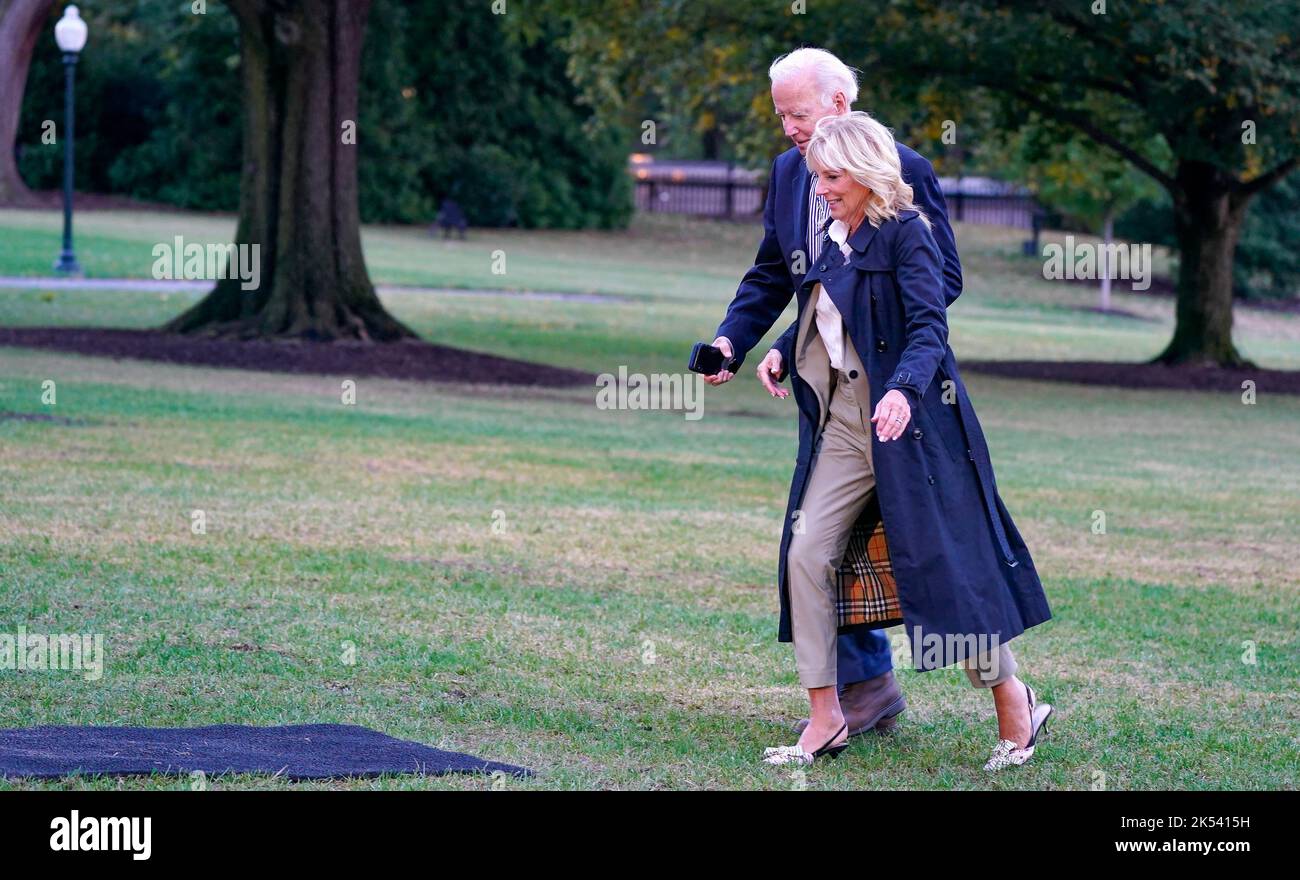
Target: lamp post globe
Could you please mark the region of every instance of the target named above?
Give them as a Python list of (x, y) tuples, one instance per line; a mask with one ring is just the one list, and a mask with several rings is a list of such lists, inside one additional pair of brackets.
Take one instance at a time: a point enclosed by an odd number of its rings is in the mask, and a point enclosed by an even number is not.
[(65, 8), (63, 17), (55, 24), (55, 37), (60, 50), (66, 53), (78, 53), (83, 49), (87, 39), (87, 27), (84, 20), (80, 16), (78, 8), (73, 4)]
[(66, 6), (62, 17), (55, 26), (55, 40), (62, 52), (65, 69), (65, 88), (64, 227), (62, 251), (54, 267), (57, 272), (67, 275), (81, 275), (81, 269), (73, 251), (72, 228), (73, 184), (74, 168), (75, 67), (80, 53), (86, 42), (88, 30), (75, 5)]

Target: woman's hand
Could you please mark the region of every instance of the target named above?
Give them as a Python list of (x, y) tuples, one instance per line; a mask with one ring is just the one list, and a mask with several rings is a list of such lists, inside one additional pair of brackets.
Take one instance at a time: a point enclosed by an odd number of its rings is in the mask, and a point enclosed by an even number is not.
[(780, 382), (784, 374), (783, 358), (780, 351), (772, 348), (757, 367), (757, 374), (760, 382), (770, 395), (784, 399), (789, 394), (788, 390), (778, 387), (776, 382)]
[(878, 438), (882, 442), (899, 438), (911, 419), (911, 407), (905, 395), (896, 388), (887, 392), (880, 400), (870, 421), (875, 424)]

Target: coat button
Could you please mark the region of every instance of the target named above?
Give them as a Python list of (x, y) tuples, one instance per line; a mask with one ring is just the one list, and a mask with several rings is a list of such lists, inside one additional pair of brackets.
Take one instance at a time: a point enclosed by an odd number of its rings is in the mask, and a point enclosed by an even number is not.
[(826, 269), (826, 264), (823, 264), (819, 265), (819, 271), (825, 271)]
[(854, 369), (849, 371), (849, 375), (850, 379), (856, 379), (858, 376), (858, 372)]
[(872, 293), (871, 297), (871, 301), (873, 304), (877, 302), (877, 295)]
[(928, 476), (928, 483), (932, 485), (936, 482), (935, 478), (932, 474)]
[(876, 350), (879, 352), (883, 352), (887, 351), (888, 347), (886, 342), (882, 339), (877, 339)]
[(912, 434), (913, 438), (918, 440), (922, 438), (923, 434), (922, 430), (918, 428), (915, 428)]

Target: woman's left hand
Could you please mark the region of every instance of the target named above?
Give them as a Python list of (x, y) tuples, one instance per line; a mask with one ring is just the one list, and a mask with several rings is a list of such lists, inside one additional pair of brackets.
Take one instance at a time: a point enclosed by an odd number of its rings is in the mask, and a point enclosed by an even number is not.
[(899, 438), (911, 419), (911, 407), (905, 395), (896, 388), (887, 392), (880, 400), (870, 421), (875, 424), (878, 438), (882, 442)]

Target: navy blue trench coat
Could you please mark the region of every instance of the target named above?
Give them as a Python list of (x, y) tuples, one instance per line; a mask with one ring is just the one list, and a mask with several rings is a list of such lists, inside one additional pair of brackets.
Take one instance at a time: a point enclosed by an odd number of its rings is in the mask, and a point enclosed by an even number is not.
[[(911, 404), (912, 418), (900, 438), (882, 443), (870, 427), (877, 489), (858, 521), (841, 573), (840, 628), (851, 618), (872, 629), (902, 623), (912, 644), (914, 669), (927, 670), (951, 665), (1052, 617), (1032, 558), (998, 492), (986, 442), (949, 345), (942, 257), (933, 235), (913, 210), (875, 227), (864, 221), (848, 242), (853, 251), (847, 259), (828, 237), (796, 293), (801, 318), (819, 281), (844, 319), (847, 336), (867, 372), (870, 395), (869, 419), (886, 391), (899, 389)], [(811, 386), (798, 376), (791, 331), (780, 342), (799, 413), (799, 446), (779, 551), (780, 641), (792, 641), (786, 561), (793, 523), (820, 446), (821, 405)], [(854, 617), (844, 614), (846, 583), (873, 566), (896, 591), (896, 600)], [(887, 547), (883, 561), (875, 551), (873, 563), (865, 559), (865, 536), (875, 533)]]

